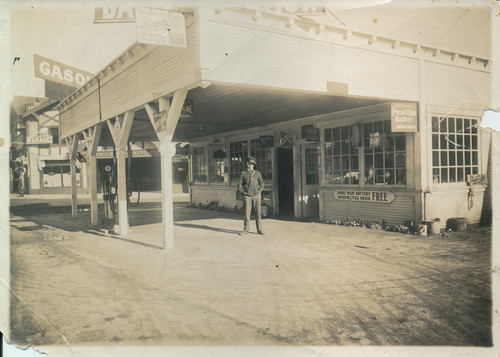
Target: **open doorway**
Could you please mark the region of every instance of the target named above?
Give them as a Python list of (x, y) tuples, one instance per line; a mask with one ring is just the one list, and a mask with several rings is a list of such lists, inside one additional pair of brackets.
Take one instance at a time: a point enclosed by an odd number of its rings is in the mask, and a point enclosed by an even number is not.
[(294, 185), (293, 178), (294, 174), (293, 159), (293, 148), (278, 148), (277, 153), (278, 175), (278, 194), (279, 210), (280, 216), (294, 216)]

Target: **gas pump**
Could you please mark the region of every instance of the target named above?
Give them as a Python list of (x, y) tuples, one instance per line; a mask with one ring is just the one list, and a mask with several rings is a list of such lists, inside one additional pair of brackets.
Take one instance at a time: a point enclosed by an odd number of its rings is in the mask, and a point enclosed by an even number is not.
[(115, 172), (114, 168), (115, 164), (114, 162), (112, 166), (108, 164), (103, 167), (102, 173), (101, 178), (102, 176), (103, 197), (105, 209), (105, 218), (107, 222), (115, 220), (116, 210), (115, 212), (116, 189), (116, 181), (114, 173)]
[[(105, 218), (107, 222), (114, 222), (116, 215), (117, 186), (116, 169), (117, 162), (116, 157), (116, 151), (113, 151), (113, 163), (104, 165), (101, 170), (101, 174), (103, 191), (103, 197), (105, 209)], [(134, 170), (132, 170), (132, 151), (130, 143), (128, 143), (127, 178), (126, 177), (127, 197), (128, 206), (136, 207), (140, 200), (140, 185)], [(132, 192), (136, 190), (136, 198), (132, 202)]]

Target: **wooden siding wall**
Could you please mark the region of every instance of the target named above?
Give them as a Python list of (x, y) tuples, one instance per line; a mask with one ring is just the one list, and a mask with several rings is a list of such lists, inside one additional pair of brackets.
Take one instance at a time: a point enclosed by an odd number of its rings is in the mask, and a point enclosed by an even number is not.
[(469, 207), (468, 190), (463, 188), (442, 189), (434, 191), (426, 196), (426, 220), (432, 220), (438, 217), (440, 220), (441, 228), (446, 227), (446, 221), (450, 218), (460, 218), (462, 217), (467, 218), (467, 224), (476, 224), (480, 223), (483, 207), (483, 200), (485, 191), (485, 187), (474, 187), (474, 195), (472, 198), (472, 207)]
[[(390, 190), (395, 194), (395, 199), (392, 203), (358, 202), (336, 200), (333, 193), (334, 189), (327, 188), (323, 188), (321, 192), (321, 199), (323, 202), (323, 219), (329, 220), (334, 219), (342, 220), (348, 217), (362, 218), (367, 219), (384, 220), (386, 224), (391, 225), (404, 224), (406, 221), (415, 220), (415, 193), (409, 192)], [(364, 189), (367, 190), (377, 190), (376, 186)]]
[(424, 70), (423, 76), (427, 84), (424, 93), (427, 105), (448, 106), (452, 108), (462, 108), (477, 109), (482, 111), (488, 109), (491, 93), (491, 73), (486, 68), (482, 71), (464, 68), (425, 61)]
[[(138, 45), (130, 50), (134, 52), (134, 57), (128, 57), (122, 65), (117, 67), (101, 79), (101, 87), (100, 91), (102, 120), (107, 120), (158, 98), (168, 88), (170, 83), (185, 78), (185, 84), (199, 80), (199, 66), (198, 41), (196, 31), (196, 23), (192, 22), (186, 29), (188, 48), (181, 48), (164, 46)], [(99, 103), (98, 84), (95, 80), (81, 98), (78, 97), (69, 109), (63, 109), (60, 115), (61, 121), (61, 136), (66, 137), (99, 123)]]
[(209, 23), (206, 33), (202, 34), (201, 52), (201, 67), (205, 69), (202, 75), (204, 79), (231, 83), (327, 93), (327, 81), (348, 84), (348, 91), (336, 94), (417, 101), (419, 97), (418, 86), (418, 59), (383, 53), (367, 46), (350, 47), (332, 43), (322, 38), (308, 38), (293, 36), (293, 30), (288, 29), (286, 33), (284, 24), (280, 32), (274, 30), (275, 23), (270, 23), (266, 28), (265, 24), (251, 28), (240, 24), (232, 24), (222, 18), (219, 22), (212, 19)]
[(194, 205), (200, 203), (205, 205), (213, 201), (219, 201), (219, 206), (223, 206), (229, 208), (234, 208), (235, 206), (242, 207), (242, 202), (237, 200), (236, 192), (237, 188), (230, 186), (213, 186), (209, 187), (205, 186), (191, 186), (191, 203)]

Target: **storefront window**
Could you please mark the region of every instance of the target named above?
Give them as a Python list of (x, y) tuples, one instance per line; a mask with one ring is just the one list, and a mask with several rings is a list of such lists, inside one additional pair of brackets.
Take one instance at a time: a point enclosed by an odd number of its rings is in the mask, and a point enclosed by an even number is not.
[(211, 144), (209, 147), (208, 167), (209, 183), (223, 183), (224, 181), (225, 157), (224, 144), (217, 143), (219, 144)]
[(318, 165), (320, 158), (320, 151), (318, 146), (313, 148), (305, 148), (305, 165), (306, 185), (317, 185), (319, 182), (319, 172)]
[(432, 156), (433, 178), (433, 183), (442, 183), (465, 182), (469, 174), (478, 174), (479, 170), (478, 135), (478, 123), (477, 119), (464, 118), (460, 117), (438, 117), (436, 116), (432, 118)]
[[(71, 187), (71, 175), (69, 161), (61, 160), (46, 160), (44, 165), (42, 177), (43, 183), (43, 187), (47, 188), (52, 187)], [(77, 184), (79, 188), (81, 185), (80, 174), (80, 170), (77, 166), (76, 170)]]
[(205, 150), (204, 146), (199, 148), (193, 148), (193, 183), (207, 183), (206, 164), (205, 154)]
[(339, 184), (343, 185), (358, 184), (359, 180), (358, 152), (356, 147), (352, 144), (351, 137), (353, 129), (352, 127), (346, 126), (342, 127), (325, 129), (324, 135), (325, 141), (325, 180), (327, 184)]
[(260, 139), (255, 139), (250, 141), (250, 155), (256, 158), (257, 166), (256, 164), (256, 169), (260, 171), (264, 182), (267, 183), (272, 183), (272, 147), (261, 147)]
[(248, 143), (245, 139), (245, 141), (231, 142), (230, 145), (230, 182), (233, 184), (237, 184), (239, 181), (240, 174), (246, 169), (246, 165), (245, 161), (248, 154)]
[(363, 138), (364, 142), (365, 184), (370, 185), (376, 185), (380, 184), (391, 185), (406, 185), (406, 142), (405, 133), (395, 133), (391, 132), (391, 121), (376, 122), (364, 124), (364, 131)]

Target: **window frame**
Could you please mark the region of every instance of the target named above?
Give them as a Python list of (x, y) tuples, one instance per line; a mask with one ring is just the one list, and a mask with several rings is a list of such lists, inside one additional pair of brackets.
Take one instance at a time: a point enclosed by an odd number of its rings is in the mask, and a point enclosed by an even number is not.
[[(481, 153), (482, 137), (480, 129), (480, 118), (472, 115), (460, 115), (462, 114), (453, 115), (438, 113), (433, 113), (429, 115), (430, 130), (429, 151), (429, 180), (433, 186), (457, 187), (467, 184), (467, 175), (477, 174), (481, 174), (482, 170), (482, 160)], [(468, 134), (469, 138), (469, 143), (472, 144), (474, 134), (476, 138), (475, 149), (472, 148), (467, 151), (464, 149), (459, 149), (441, 148), (441, 133), (445, 135), (444, 140), (448, 142), (456, 140), (457, 145), (466, 145), (465, 134), (464, 130), (460, 135), (458, 131), (457, 119), (461, 119), (462, 123), (461, 127), (464, 128), (465, 124), (465, 120), (475, 120), (475, 134), (472, 129)], [(446, 131), (441, 131), (441, 125), (438, 121), (438, 128), (434, 132), (434, 118), (441, 119), (446, 118)], [(455, 181), (450, 181), (450, 168), (455, 168)], [(442, 169), (447, 169), (447, 182), (442, 182)], [(454, 119), (453, 132), (449, 131), (450, 127), (449, 120), (450, 118)], [(451, 155), (451, 153), (455, 153), (453, 157), (455, 164), (451, 167), (449, 163)], [(459, 168), (463, 169), (463, 179), (459, 181)], [(434, 175), (435, 169), (438, 170), (439, 179), (436, 183)], [(470, 160), (470, 164), (466, 165), (466, 152), (469, 153)], [(462, 165), (458, 165), (459, 156), (458, 152), (462, 153)], [(473, 163), (474, 156), (473, 152), (477, 152), (477, 164)], [(443, 157), (443, 153), (446, 153), (446, 165), (442, 165)], [(437, 136), (437, 149), (434, 148), (435, 140), (435, 136)], [(437, 158), (438, 165), (435, 165), (435, 154)], [(457, 136), (462, 136), (461, 141)], [(477, 172), (474, 172), (474, 168), (477, 168)], [(470, 173), (466, 172), (469, 167)], [(455, 137), (449, 138), (452, 134)], [(472, 128), (472, 122), (470, 127)]]
[[(329, 187), (340, 187), (366, 189), (377, 189), (386, 187), (393, 189), (407, 189), (410, 183), (411, 168), (408, 161), (410, 154), (409, 150), (413, 150), (409, 146), (409, 135), (416, 133), (396, 132), (389, 132), (393, 135), (400, 135), (404, 137), (405, 151), (404, 149), (405, 157), (404, 171), (405, 173), (405, 184), (366, 183), (366, 179), (365, 154), (366, 156), (364, 138), (365, 126), (380, 122), (381, 123), (389, 121), (391, 119), (383, 119), (377, 118), (360, 121), (353, 123), (353, 119), (345, 120), (340, 121), (334, 125), (321, 125), (321, 164), (323, 168), (321, 171), (321, 177), (320, 182), (322, 186)], [(328, 183), (326, 177), (327, 173), (326, 154), (326, 145), (325, 130), (345, 127), (349, 127), (349, 132), (354, 125), (358, 125), (360, 131), (359, 146), (357, 147), (358, 169), (359, 174), (358, 183), (351, 183), (347, 184), (337, 183)], [(394, 162), (394, 172), (396, 169), (396, 162)], [(385, 166), (385, 156), (383, 156), (384, 164)], [(384, 149), (381, 153), (385, 153)], [(349, 154), (349, 161), (351, 156)]]

